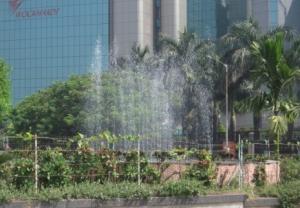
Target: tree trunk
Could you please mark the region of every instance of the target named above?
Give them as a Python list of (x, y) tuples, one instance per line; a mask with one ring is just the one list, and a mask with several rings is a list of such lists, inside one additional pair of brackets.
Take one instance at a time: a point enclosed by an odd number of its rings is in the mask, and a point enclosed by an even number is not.
[(229, 94), (228, 100), (229, 120), (230, 118), (229, 123), (229, 130), (228, 134), (229, 133), (228, 137), (229, 137), (228, 139), (232, 141), (235, 141), (236, 137), (235, 139), (236, 125), (236, 116), (234, 106), (234, 99), (232, 94)]
[(213, 104), (213, 143), (217, 142), (218, 138), (218, 134), (219, 120), (219, 107), (216, 101), (214, 101)]
[(294, 122), (290, 122), (292, 123), (288, 123), (288, 128), (287, 137), (288, 141), (291, 141), (292, 140), (294, 135), (293, 136), (294, 130)]
[(230, 112), (230, 117), (229, 132), (229, 140), (235, 141), (236, 139), (235, 132), (236, 134), (236, 115), (234, 109), (232, 108)]
[(183, 95), (183, 112), (182, 125), (183, 135), (188, 139), (191, 141), (195, 140), (195, 131), (194, 124), (195, 126), (193, 111), (193, 96), (192, 87), (188, 85), (188, 86), (185, 87)]
[(260, 130), (262, 123), (262, 117), (261, 112), (257, 112), (259, 113), (253, 113), (253, 119), (254, 135), (254, 141), (256, 141), (260, 140)]
[(278, 161), (280, 158), (280, 136), (278, 133), (276, 136), (276, 142), (275, 140), (276, 148), (276, 155)]

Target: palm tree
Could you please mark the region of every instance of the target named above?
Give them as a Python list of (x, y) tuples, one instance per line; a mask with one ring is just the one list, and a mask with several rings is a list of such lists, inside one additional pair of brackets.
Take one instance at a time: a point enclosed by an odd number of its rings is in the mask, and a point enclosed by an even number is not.
[[(180, 116), (181, 114), (181, 123), (183, 130), (183, 134), (189, 138), (194, 140), (198, 139), (202, 127), (201, 124), (201, 110), (199, 104), (199, 99), (201, 99), (200, 90), (199, 91), (201, 85), (209, 88), (209, 82), (211, 70), (211, 61), (207, 56), (215, 52), (213, 43), (209, 41), (205, 41), (197, 38), (197, 37), (194, 33), (190, 33), (185, 29), (180, 35), (178, 41), (168, 37), (161, 37), (160, 43), (162, 56), (166, 55), (166, 59), (164, 68), (166, 71), (165, 82), (167, 86), (175, 87), (171, 90), (174, 91), (175, 88), (181, 88), (181, 94), (180, 92), (182, 105)], [(176, 95), (178, 98), (179, 94)]]
[(251, 111), (253, 114), (253, 122), (254, 136), (254, 140), (256, 141), (260, 139), (260, 130), (262, 122), (262, 112), (266, 104), (265, 93), (262, 92), (258, 89), (254, 88), (253, 82), (249, 81), (246, 81), (243, 87), (247, 94), (247, 97), (243, 99), (237, 103), (237, 107), (240, 112), (244, 112)]
[(121, 70), (125, 69), (129, 67), (131, 68), (135, 68), (139, 65), (143, 65), (149, 57), (150, 51), (148, 46), (143, 47), (140, 45), (136, 43), (134, 43), (131, 49), (131, 51), (129, 57), (125, 57), (123, 56), (117, 57), (113, 54), (111, 54), (111, 61), (110, 65), (112, 69), (116, 70)]
[[(228, 74), (229, 80), (229, 105), (230, 119), (229, 138), (235, 138), (236, 125), (235, 114), (235, 101), (243, 98), (248, 95), (241, 87), (244, 83), (249, 77), (250, 73), (254, 63), (252, 58), (250, 50), (252, 42), (258, 40), (260, 36), (260, 32), (257, 23), (251, 19), (249, 20), (235, 24), (230, 28), (229, 32), (222, 37), (220, 46), (221, 56), (221, 60), (229, 66)], [(257, 132), (259, 132), (260, 125), (258, 125), (261, 115), (260, 111), (256, 111), (253, 115), (254, 126), (257, 138)]]
[(186, 30), (188, 29), (185, 29), (180, 35), (178, 40), (171, 38), (167, 36), (161, 36), (160, 41), (161, 48), (161, 52), (167, 54), (167, 63), (166, 61), (167, 66), (165, 67), (168, 71), (172, 66), (181, 66), (180, 72), (184, 79), (184, 80), (192, 82), (195, 77), (191, 76), (193, 69), (187, 66), (191, 65), (196, 62), (196, 56), (197, 52), (201, 47), (202, 44), (197, 37), (195, 33), (191, 33)]
[(256, 65), (255, 70), (251, 71), (253, 75), (252, 79), (254, 82), (256, 89), (260, 89), (262, 91), (260, 98), (264, 104), (264, 108), (270, 108), (272, 112), (271, 121), (271, 129), (276, 136), (276, 140), (275, 141), (277, 145), (276, 152), (279, 158), (280, 135), (281, 136), (286, 133), (288, 118), (292, 120), (296, 118), (290, 114), (295, 115), (295, 113), (291, 113), (298, 109), (293, 106), (297, 106), (292, 103), (289, 95), (292, 91), (292, 88), (295, 81), (300, 75), (300, 70), (297, 70), (289, 66), (284, 55), (284, 33), (278, 32), (273, 36), (264, 38), (259, 42), (252, 42), (251, 51), (256, 61)]
[[(180, 33), (179, 38), (178, 40), (165, 36), (162, 35), (160, 39), (161, 49), (162, 50), (165, 48), (170, 51), (174, 53), (177, 57), (179, 57), (184, 60), (187, 56), (187, 51), (191, 49), (195, 49), (196, 51), (197, 46), (196, 41), (197, 43), (197, 38), (195, 33), (192, 33), (188, 32), (186, 27), (182, 33)], [(190, 46), (195, 43), (194, 47), (192, 47)]]
[[(238, 107), (239, 105), (240, 110), (244, 111), (251, 110), (253, 113), (253, 118), (254, 136), (254, 140), (259, 140), (260, 138), (260, 133), (259, 129), (261, 128), (261, 121), (262, 123), (261, 113), (264, 107), (265, 103), (265, 99), (261, 99), (265, 97), (265, 94), (261, 92), (260, 91), (259, 89), (255, 89), (252, 82), (245, 82), (245, 90), (248, 95), (246, 99), (244, 99), (240, 102), (239, 103)], [(280, 31), (283, 35), (285, 40), (289, 42), (292, 41), (295, 35), (293, 30), (291, 28), (283, 26), (278, 26), (261, 37), (257, 36), (257, 38), (265, 39), (269, 37), (274, 37)], [(295, 60), (297, 53), (293, 54), (295, 51), (293, 46), (292, 48), (294, 49), (288, 50), (290, 58)], [(290, 125), (289, 123), (289, 129), (293, 129), (293, 121)], [(250, 56), (249, 59), (253, 63), (253, 57)], [(253, 67), (253, 64), (250, 66)], [(288, 134), (291, 135), (293, 134)]]
[[(292, 41), (292, 45), (285, 53), (285, 55), (287, 62), (288, 65), (293, 68), (300, 68), (300, 39), (299, 39)], [(294, 122), (292, 121), (288, 123), (288, 128), (287, 139), (290, 140), (293, 138), (294, 124)], [(294, 93), (292, 99), (294, 99), (298, 102), (300, 98), (298, 93)], [(295, 84), (298, 85), (298, 83)]]
[(218, 132), (220, 124), (220, 119), (219, 119), (223, 101), (224, 101), (225, 97), (225, 79), (226, 73), (224, 67), (225, 66), (220, 66), (219, 62), (219, 58), (216, 54), (216, 56), (211, 58), (216, 62), (211, 64), (214, 68), (213, 73), (214, 71), (213, 82), (213, 116), (212, 120), (213, 128), (213, 140), (216, 142), (218, 139)]
[(145, 59), (146, 57), (150, 52), (149, 48), (147, 46), (145, 47), (144, 48), (139, 45), (135, 44), (134, 44), (133, 48), (132, 46), (130, 57), (132, 61), (136, 64), (138, 64), (142, 63)]

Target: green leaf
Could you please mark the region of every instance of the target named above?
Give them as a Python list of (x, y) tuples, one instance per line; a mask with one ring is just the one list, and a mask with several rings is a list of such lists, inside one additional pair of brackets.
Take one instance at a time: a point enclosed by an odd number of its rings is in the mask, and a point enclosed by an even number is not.
[(270, 125), (271, 130), (274, 134), (279, 135), (280, 135), (280, 136), (285, 134), (286, 133), (288, 129), (287, 122), (286, 118), (283, 116), (271, 116), (270, 119), (271, 124)]

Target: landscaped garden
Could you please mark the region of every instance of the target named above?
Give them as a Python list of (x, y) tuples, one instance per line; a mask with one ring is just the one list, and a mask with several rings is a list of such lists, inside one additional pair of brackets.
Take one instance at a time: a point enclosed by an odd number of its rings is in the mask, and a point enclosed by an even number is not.
[[(146, 199), (151, 197), (190, 196), (203, 196), (212, 194), (239, 193), (247, 194), (250, 198), (263, 197), (278, 197), (283, 207), (290, 207), (299, 203), (300, 159), (296, 157), (282, 157), (280, 164), (280, 181), (275, 180), (270, 182), (269, 178), (274, 176), (276, 169), (267, 172), (266, 167), (268, 157), (256, 156), (249, 157), (244, 163), (245, 168), (248, 164), (254, 164), (255, 168), (250, 182), (244, 177), (250, 173), (244, 168), (241, 182), (239, 182), (240, 172), (236, 171), (228, 177), (222, 167), (224, 161), (230, 162), (239, 167), (239, 160), (232, 158), (223, 159), (222, 155), (212, 155), (210, 151), (202, 149), (175, 148), (168, 151), (139, 152), (135, 149), (124, 151), (118, 151), (113, 148), (119, 141), (112, 141), (111, 137), (117, 136), (106, 134), (87, 138), (80, 135), (68, 140), (64, 140), (45, 138), (36, 138), (32, 135), (27, 134), (22, 138), (10, 138), (9, 148), (0, 155), (0, 198), (2, 203), (17, 200), (25, 200), (56, 201), (64, 199), (98, 199), (105, 200), (117, 198), (140, 199)], [(91, 147), (97, 142), (102, 144), (95, 149)], [(35, 149), (35, 139), (37, 139), (37, 149)], [(138, 144), (138, 141), (130, 141)]]
[[(250, 20), (232, 26), (226, 35), (219, 41), (214, 42), (196, 37), (193, 33), (183, 32), (178, 40), (161, 37), (161, 46), (156, 53), (150, 53), (148, 49), (134, 46), (130, 58), (112, 58), (111, 69), (104, 71), (93, 66), (90, 74), (72, 77), (66, 81), (57, 83), (26, 98), (14, 107), (9, 104), (8, 66), (2, 61), (0, 66), (1, 80), (0, 119), (2, 130), (0, 153), (0, 202), (8, 202), (15, 200), (38, 200), (45, 201), (88, 198), (94, 199), (136, 198), (179, 196), (194, 196), (225, 193), (244, 193), (251, 197), (267, 196), (279, 198), (282, 207), (296, 207), (300, 202), (300, 142), (295, 129), (300, 110), (297, 84), (300, 74), (299, 38), (288, 28), (277, 28), (265, 34), (261, 33), (256, 23)], [(236, 129), (236, 114), (245, 112), (253, 114), (253, 128), (244, 131)], [(261, 122), (263, 113), (267, 114), (268, 126), (263, 129)], [(226, 121), (224, 125), (221, 121), (224, 112)], [(255, 133), (252, 139), (249, 132)]]

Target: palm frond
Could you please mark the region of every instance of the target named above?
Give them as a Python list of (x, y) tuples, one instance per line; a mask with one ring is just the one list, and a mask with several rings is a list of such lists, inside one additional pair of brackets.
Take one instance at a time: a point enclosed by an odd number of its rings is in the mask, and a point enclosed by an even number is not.
[(291, 48), (286, 51), (286, 57), (285, 55), (287, 62), (287, 64), (291, 67), (295, 67), (299, 68), (300, 66), (300, 39), (298, 39), (294, 41), (293, 40)]
[(300, 113), (300, 103), (289, 100), (284, 100), (279, 102), (279, 109), (282, 114), (285, 115), (286, 118), (289, 123), (293, 122), (299, 117)]
[(296, 36), (296, 31), (292, 28), (288, 26), (277, 26), (266, 34), (266, 37), (275, 36), (279, 33), (282, 33), (285, 40), (290, 41), (292, 41)]
[(174, 39), (167, 36), (161, 36), (159, 41), (162, 49), (166, 48), (172, 51), (177, 51), (178, 46), (178, 42)]
[(144, 48), (137, 44), (134, 44), (131, 50), (131, 54), (130, 54), (132, 59), (137, 63), (139, 63), (143, 61), (144, 61), (144, 60), (146, 56), (150, 51), (148, 47), (149, 46), (144, 47)]
[(261, 92), (254, 95), (250, 96), (243, 100), (239, 102), (239, 105), (237, 106), (240, 111), (244, 111), (245, 112), (249, 110), (255, 112), (253, 113), (258, 113), (265, 109), (269, 108), (269, 99), (268, 95), (263, 92)]
[(273, 133), (280, 136), (285, 134), (286, 133), (288, 129), (287, 124), (288, 123), (285, 117), (283, 116), (278, 115), (274, 115), (269, 118), (270, 120), (270, 127), (272, 128), (270, 128)]
[(258, 37), (260, 33), (258, 26), (258, 24), (252, 20), (248, 20), (243, 22), (235, 24), (234, 25), (230, 27), (229, 32), (221, 38), (222, 41), (226, 48), (238, 48), (247, 46), (251, 44), (251, 42), (257, 40)]

